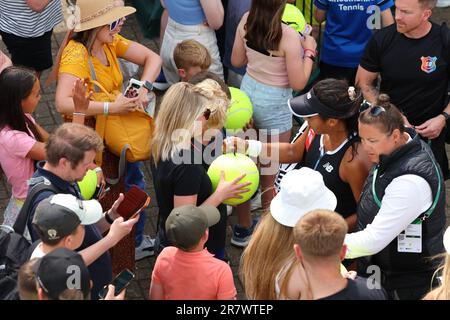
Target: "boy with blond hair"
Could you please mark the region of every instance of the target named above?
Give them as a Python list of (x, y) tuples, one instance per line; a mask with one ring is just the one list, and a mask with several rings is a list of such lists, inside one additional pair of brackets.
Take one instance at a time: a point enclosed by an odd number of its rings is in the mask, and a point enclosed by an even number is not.
[(184, 40), (176, 45), (173, 55), (174, 55), (174, 59), (181, 81), (188, 82), (192, 77), (201, 72), (208, 70), (211, 64), (211, 57), (207, 49), (202, 44), (195, 40)]

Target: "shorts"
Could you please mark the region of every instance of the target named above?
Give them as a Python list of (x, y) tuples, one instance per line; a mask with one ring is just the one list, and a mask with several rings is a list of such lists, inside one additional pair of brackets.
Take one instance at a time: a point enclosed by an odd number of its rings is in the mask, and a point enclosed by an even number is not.
[(11, 196), (4, 213), (4, 219), (3, 224), (8, 226), (13, 227), (16, 221), (20, 211), (23, 206), (25, 199), (18, 199), (12, 196)]
[(51, 30), (43, 34), (42, 36), (33, 38), (25, 38), (1, 31), (0, 32), (3, 41), (7, 47), (10, 54), (13, 65), (29, 67), (38, 72), (51, 68), (53, 64), (51, 45), (51, 37), (54, 30)]
[(160, 55), (163, 61), (163, 69), (166, 80), (170, 84), (179, 83), (180, 79), (176, 65), (173, 58), (173, 53), (176, 45), (184, 40), (191, 39), (195, 40), (202, 44), (208, 51), (211, 57), (211, 66), (209, 67), (209, 71), (219, 76), (223, 79), (223, 68), (217, 43), (216, 35), (214, 30), (204, 25), (182, 25), (169, 18), (160, 51)]
[(252, 102), (253, 108), (253, 117), (254, 123), (257, 129), (278, 130), (278, 134), (291, 130), (292, 126), (292, 114), (287, 103), (290, 98), (292, 98), (292, 89), (290, 88), (277, 87), (264, 84), (254, 79), (247, 74), (245, 74), (242, 81), (240, 89), (244, 91), (249, 97)]

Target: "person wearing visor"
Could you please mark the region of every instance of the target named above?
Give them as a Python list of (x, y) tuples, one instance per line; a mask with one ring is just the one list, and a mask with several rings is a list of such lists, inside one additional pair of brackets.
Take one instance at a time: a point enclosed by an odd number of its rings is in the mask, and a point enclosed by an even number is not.
[[(350, 230), (354, 229), (356, 222), (356, 211), (357, 203), (370, 167), (369, 161), (359, 146), (359, 139), (357, 133), (357, 121), (359, 107), (362, 101), (362, 96), (354, 91), (350, 91), (346, 81), (333, 79), (327, 79), (319, 82), (306, 94), (289, 100), (289, 105), (292, 113), (307, 120), (308, 126), (305, 131), (292, 143), (263, 143), (253, 140), (243, 140), (235, 137), (228, 139), (225, 144), (238, 152), (243, 149), (242, 144), (245, 143), (245, 152), (251, 156), (267, 156), (273, 158), (278, 157), (280, 163), (297, 163), (296, 168), (305, 166), (320, 172), (323, 176), (326, 186), (337, 196), (337, 206), (335, 211), (342, 215), (346, 220)], [(261, 152), (263, 148), (267, 152)]]
[[(133, 111), (137, 108), (147, 107), (149, 100), (148, 95), (152, 88), (152, 83), (159, 73), (162, 63), (161, 58), (151, 50), (136, 42), (128, 40), (118, 34), (128, 16), (136, 11), (134, 7), (124, 6), (122, 1), (102, 0), (95, 1), (79, 0), (76, 4), (80, 10), (79, 21), (75, 20), (62, 43), (56, 61), (55, 68), (49, 78), (49, 83), (58, 76), (55, 101), (57, 110), (65, 116), (77, 118), (81, 116), (87, 126), (96, 127), (96, 116), (126, 114)], [(145, 190), (144, 176), (140, 168), (141, 162), (127, 163), (125, 183), (121, 182), (111, 188), (109, 193), (101, 200), (103, 207), (109, 207), (121, 192), (125, 193), (133, 184)], [(143, 67), (141, 79), (144, 85), (139, 91), (138, 97), (132, 98), (124, 97), (122, 93), (123, 77), (118, 57)], [(143, 211), (136, 228), (135, 243), (135, 260), (139, 260), (154, 254), (154, 240), (144, 233), (146, 215)], [(83, 113), (74, 112), (73, 93), (74, 82), (78, 79), (85, 80), (89, 91), (95, 92), (90, 98), (89, 106)], [(106, 177), (113, 177), (117, 174), (118, 158), (105, 149), (102, 167)], [(132, 268), (134, 263), (130, 256), (129, 262), (117, 268), (119, 272), (125, 267)], [(92, 80), (97, 81), (102, 88), (93, 85)], [(115, 101), (111, 103), (108, 96), (116, 97)], [(109, 94), (102, 94), (103, 90)], [(134, 250), (126, 250), (127, 253)]]
[(430, 289), (430, 285), (436, 286), (436, 279), (433, 281), (433, 274), (439, 265), (440, 259), (429, 259), (444, 252), (443, 235), (445, 224), (445, 185), (441, 170), (429, 146), (411, 129), (405, 127), (404, 117), (396, 107), (390, 103), (387, 95), (381, 94), (375, 105), (362, 112), (359, 117), (359, 132), (362, 147), (375, 165), (366, 182), (360, 198), (357, 213), (357, 232), (346, 235), (345, 242), (348, 250), (345, 258), (358, 258), (358, 274), (373, 276), (373, 266), (377, 266), (381, 284), (387, 291), (391, 299), (421, 299)]

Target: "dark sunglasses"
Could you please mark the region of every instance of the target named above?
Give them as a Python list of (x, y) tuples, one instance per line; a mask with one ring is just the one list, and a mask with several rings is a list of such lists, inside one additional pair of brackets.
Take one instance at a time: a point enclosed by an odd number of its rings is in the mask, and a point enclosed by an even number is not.
[(110, 31), (114, 31), (119, 25), (122, 22), (123, 18), (121, 18), (117, 20), (112, 22), (109, 26), (110, 30)]
[(374, 106), (369, 109), (369, 113), (370, 115), (375, 117), (379, 116), (382, 112), (386, 112), (385, 108), (380, 106)]
[(203, 114), (203, 115), (207, 121), (208, 120), (209, 120), (211, 114), (211, 110), (210, 109), (206, 109)]

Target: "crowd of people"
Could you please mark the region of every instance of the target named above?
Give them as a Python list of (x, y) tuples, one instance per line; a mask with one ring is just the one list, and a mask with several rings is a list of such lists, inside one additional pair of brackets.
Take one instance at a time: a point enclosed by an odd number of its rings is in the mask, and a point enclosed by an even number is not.
[[(12, 276), (0, 273), (1, 297), (25, 300), (123, 300), (127, 289), (117, 292), (112, 279), (124, 269), (134, 270), (136, 261), (156, 256), (149, 286), (148, 299), (223, 300), (238, 299), (236, 285), (226, 252), (228, 216), (235, 213), (238, 222), (232, 227), (231, 244), (242, 249), (238, 274), (248, 300), (385, 300), (450, 299), (450, 228), (446, 230), (445, 182), (450, 176), (445, 144), (450, 134), (446, 126), (450, 117), (450, 29), (430, 21), (437, 0), (310, 1), (280, 0), (162, 0), (160, 53), (120, 35), (127, 18), (137, 10), (122, 0), (67, 0), (70, 23), (56, 55), (52, 55), (52, 29), (64, 20), (61, 0), (0, 0), (0, 36), (8, 52), (0, 52), (0, 166), (12, 192), (4, 212), (0, 212), (1, 238), (15, 233), (24, 241), (23, 258)], [(246, 154), (257, 163), (260, 177), (258, 191), (252, 198), (233, 207), (223, 204), (230, 199), (241, 199), (252, 183), (242, 181), (246, 173), (229, 180), (224, 170), (215, 186), (207, 172), (213, 159), (230, 152)], [(148, 218), (145, 210), (129, 219), (123, 215), (124, 207), (135, 207), (132, 191), (148, 189), (141, 168), (149, 159), (158, 212), (156, 235), (143, 233)], [(32, 117), (41, 99), (41, 88), (56, 82), (54, 106), (65, 122), (49, 133)], [(252, 116), (237, 134), (226, 129), (227, 111), (235, 101), (229, 88), (237, 88), (252, 101)], [(299, 32), (285, 17), (285, 7), (297, 5), (299, 21), (309, 21)], [(83, 185), (91, 171), (95, 178), (94, 195), (87, 198)], [(73, 268), (77, 270), (77, 286), (69, 286)], [(41, 82), (43, 71), (52, 68), (45, 83)], [(293, 119), (302, 125), (295, 135)], [(155, 108), (155, 88), (161, 101)], [(317, 25), (326, 22), (322, 35)]]

